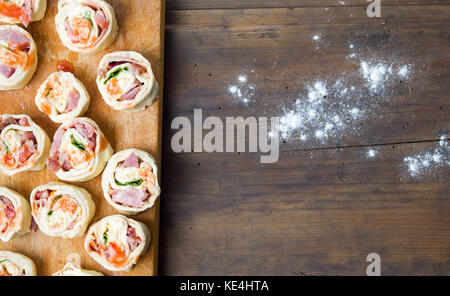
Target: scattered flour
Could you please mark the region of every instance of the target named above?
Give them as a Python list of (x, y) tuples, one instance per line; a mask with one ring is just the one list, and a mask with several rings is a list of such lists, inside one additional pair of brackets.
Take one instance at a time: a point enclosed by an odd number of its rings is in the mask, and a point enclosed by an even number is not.
[[(243, 74), (239, 74), (236, 79), (236, 83), (228, 85), (228, 93), (236, 100), (246, 105), (251, 101), (255, 93), (255, 88), (254, 84), (249, 84), (247, 75)], [(251, 73), (254, 73), (254, 70), (251, 70)]]
[(369, 148), (371, 149), (368, 149), (367, 153), (367, 157), (369, 158), (373, 158), (378, 154), (378, 150), (373, 148)]
[(433, 149), (431, 149), (420, 154), (412, 155), (404, 158), (404, 164), (407, 168), (409, 173), (412, 177), (417, 177), (427, 175), (433, 175), (437, 173), (441, 169), (450, 166), (450, 146), (449, 146), (446, 133), (440, 134), (438, 145)]
[(312, 36), (312, 38), (315, 42), (316, 41), (320, 40), (321, 37), (320, 34), (316, 34)]

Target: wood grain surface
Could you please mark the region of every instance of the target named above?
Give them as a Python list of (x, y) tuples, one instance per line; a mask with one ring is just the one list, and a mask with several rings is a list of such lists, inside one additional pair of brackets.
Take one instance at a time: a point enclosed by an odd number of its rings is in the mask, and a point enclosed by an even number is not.
[[(161, 232), (160, 275), (366, 275), (366, 256), (373, 251), (381, 255), (382, 275), (450, 275), (450, 176), (448, 166), (431, 175), (412, 177), (404, 163), (404, 157), (432, 150), (439, 144), (438, 132), (450, 130), (450, 1), (438, 0), (415, 1), (399, 0), (382, 1), (382, 18), (368, 18), (365, 10), (368, 2), (361, 0), (345, 0), (343, 6), (336, 0), (235, 1), (173, 0), (167, 2), (165, 101), (163, 140), (163, 188)], [(389, 92), (382, 97), (382, 103), (367, 116), (357, 132), (339, 133), (328, 141), (307, 143), (287, 140), (281, 143), (279, 162), (272, 164), (259, 164), (259, 153), (173, 153), (170, 144), (174, 130), (169, 129), (172, 119), (180, 115), (192, 119), (194, 108), (201, 108), (204, 116), (216, 116), (223, 119), (227, 116), (277, 116), (311, 81), (336, 77), (343, 72), (357, 72), (360, 64), (348, 58), (350, 41), (358, 49), (359, 59), (375, 57), (385, 61), (398, 61), (415, 66), (409, 80), (393, 80)], [(256, 89), (253, 101), (246, 105), (232, 98), (226, 89), (240, 73), (245, 73)], [(311, 36), (321, 32), (321, 49), (317, 50)], [(377, 157), (368, 158), (367, 153), (370, 148), (378, 150)], [(356, 88), (364, 88), (364, 81), (354, 80)]]
[[(38, 68), (30, 84), (22, 90), (0, 92), (0, 113), (29, 114), (35, 122), (43, 128), (51, 139), (58, 126), (36, 108), (34, 98), (39, 85), (52, 73), (56, 71), (56, 65), (59, 60), (67, 60), (73, 63), (76, 77), (84, 83), (91, 97), (91, 104), (86, 116), (96, 121), (116, 152), (126, 148), (136, 148), (145, 150), (154, 155), (161, 168), (161, 133), (163, 74), (164, 1), (165, 0), (113, 0), (107, 1), (114, 7), (119, 27), (119, 36), (112, 46), (97, 54), (85, 55), (69, 51), (60, 41), (55, 30), (54, 20), (57, 10), (57, 0), (49, 0), (45, 19), (31, 24), (28, 29), (37, 43), (39, 59)], [(144, 111), (132, 114), (113, 110), (102, 99), (95, 82), (98, 64), (103, 55), (116, 50), (131, 50), (140, 52), (149, 60), (160, 87), (159, 99)], [(153, 208), (133, 218), (146, 224), (151, 231), (152, 241), (149, 249), (131, 272), (111, 272), (104, 269), (91, 258), (83, 248), (84, 237), (73, 239), (52, 238), (40, 232), (28, 234), (8, 243), (0, 243), (0, 249), (20, 252), (32, 258), (36, 263), (38, 275), (50, 275), (64, 266), (67, 255), (74, 253), (80, 254), (83, 268), (101, 271), (107, 275), (156, 275), (158, 259), (159, 200)], [(34, 187), (58, 179), (48, 168), (37, 172), (28, 172), (12, 177), (0, 176), (0, 185), (9, 187), (28, 197)], [(106, 216), (118, 213), (104, 199), (101, 188), (101, 175), (92, 181), (75, 184), (86, 188), (91, 194), (96, 204), (96, 213), (93, 220), (95, 222)]]

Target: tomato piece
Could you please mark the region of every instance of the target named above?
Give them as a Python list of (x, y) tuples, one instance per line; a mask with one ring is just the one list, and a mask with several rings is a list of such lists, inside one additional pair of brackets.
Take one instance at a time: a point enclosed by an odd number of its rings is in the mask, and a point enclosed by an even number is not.
[(73, 64), (66, 60), (61, 60), (57, 62), (57, 70), (60, 71), (73, 73), (74, 72), (74, 68)]

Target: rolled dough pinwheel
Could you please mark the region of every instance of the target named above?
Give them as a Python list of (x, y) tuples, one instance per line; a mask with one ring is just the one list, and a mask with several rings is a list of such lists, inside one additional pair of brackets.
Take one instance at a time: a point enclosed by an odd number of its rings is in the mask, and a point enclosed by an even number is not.
[(64, 45), (71, 50), (82, 53), (93, 53), (98, 52), (110, 46), (116, 38), (118, 33), (118, 27), (113, 7), (105, 1), (97, 0), (60, 0), (58, 4), (58, 12), (55, 18), (57, 32)]
[(7, 90), (20, 89), (24, 87), (28, 84), (36, 70), (38, 61), (37, 48), (32, 36), (28, 32), (16, 25), (0, 25), (0, 90)]
[(51, 275), (54, 276), (103, 276), (103, 274), (99, 272), (92, 270), (85, 270), (81, 268), (82, 267), (72, 262), (68, 262), (62, 269)]
[(55, 173), (59, 179), (67, 181), (87, 181), (92, 179), (101, 173), (107, 162), (113, 153), (111, 146), (96, 123), (90, 119), (85, 117), (81, 117), (70, 120), (64, 122), (55, 133), (49, 156), (47, 163), (49, 169)]
[(108, 54), (104, 56), (99, 65), (97, 80), (97, 86), (105, 102), (115, 110), (133, 112), (144, 110), (147, 106), (151, 105), (158, 94), (158, 84), (153, 74), (150, 62), (137, 52), (127, 51), (120, 51)]
[(153, 206), (160, 193), (160, 188), (158, 184), (157, 169), (156, 163), (153, 157), (148, 153), (144, 151), (135, 149), (127, 149), (114, 154), (109, 161), (102, 175), (102, 187), (104, 196), (109, 203), (122, 214), (132, 215), (137, 214)]
[(61, 72), (52, 73), (40, 87), (35, 98), (35, 102), (39, 110), (43, 112), (49, 116), (51, 120), (57, 123), (61, 123), (67, 120), (75, 118), (82, 115), (86, 112), (90, 102), (90, 97), (84, 85), (70, 72)]
[(13, 238), (28, 233), (31, 225), (31, 210), (28, 201), (20, 194), (8, 188), (0, 186), (0, 239), (5, 242), (7, 242)]
[(58, 182), (51, 182), (47, 184), (39, 186), (32, 191), (30, 199), (33, 217), (42, 232), (50, 236), (68, 238), (78, 237), (84, 234), (95, 212), (95, 205), (89, 193), (83, 188)]
[(107, 269), (113, 271), (130, 271), (137, 262), (140, 257), (144, 255), (148, 248), (151, 240), (148, 228), (142, 223), (126, 217), (122, 215), (112, 215), (104, 218), (98, 222), (92, 225), (88, 231), (84, 246), (86, 250), (93, 259)]
[(36, 268), (34, 262), (29, 258), (21, 254), (13, 252), (7, 251), (0, 251), (0, 276), (36, 276)]
[(50, 146), (50, 140), (44, 130), (34, 123), (28, 115), (13, 115), (5, 114), (0, 116), (0, 171), (9, 176), (28, 170), (42, 170), (45, 166), (45, 162), (49, 152)]
[(0, 0), (0, 22), (3, 23), (13, 24), (22, 23), (26, 27), (33, 21), (38, 21), (44, 18), (45, 13), (47, 6), (47, 0)]

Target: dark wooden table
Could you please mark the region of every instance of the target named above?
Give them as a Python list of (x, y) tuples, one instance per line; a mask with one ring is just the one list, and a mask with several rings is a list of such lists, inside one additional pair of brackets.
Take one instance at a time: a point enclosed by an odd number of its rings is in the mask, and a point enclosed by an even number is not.
[[(280, 1), (252, 0), (168, 0), (166, 6), (165, 84), (160, 249), (159, 274), (164, 275), (366, 275), (368, 253), (378, 253), (381, 257), (382, 275), (450, 275), (450, 213), (449, 158), (446, 136), (450, 129), (450, 0), (382, 0), (382, 18), (369, 18), (366, 13), (368, 2), (361, 0), (284, 0)], [(194, 108), (201, 108), (204, 116), (244, 116), (280, 116), (308, 91), (308, 86), (319, 78), (329, 86), (337, 80), (341, 76), (346, 86), (355, 77), (354, 87), (362, 91), (357, 99), (349, 96), (353, 103), (367, 109), (362, 119), (348, 122), (347, 128), (338, 131), (324, 141), (301, 141), (293, 136), (283, 138), (279, 162), (272, 164), (259, 164), (260, 153), (173, 153), (170, 144), (172, 135), (171, 120), (178, 116), (193, 117)], [(361, 60), (395, 66), (410, 65), (408, 77), (403, 80), (392, 74), (383, 84), (387, 88), (375, 95), (368, 92), (369, 86), (360, 79)], [(242, 72), (255, 89), (250, 102), (246, 104), (230, 95), (228, 88)], [(439, 148), (441, 164), (428, 170), (423, 163), (415, 176), (404, 158), (409, 156), (421, 161)], [(344, 100), (346, 96), (330, 94), (328, 100)], [(367, 155), (372, 148), (376, 155)]]

